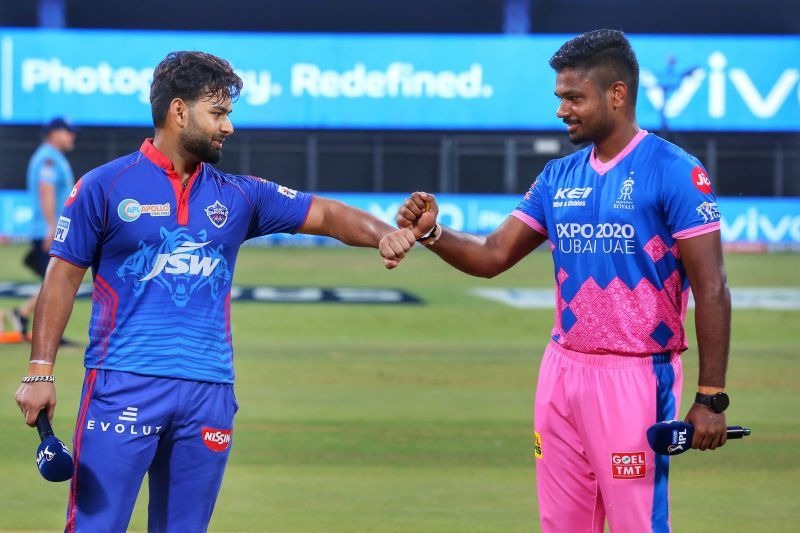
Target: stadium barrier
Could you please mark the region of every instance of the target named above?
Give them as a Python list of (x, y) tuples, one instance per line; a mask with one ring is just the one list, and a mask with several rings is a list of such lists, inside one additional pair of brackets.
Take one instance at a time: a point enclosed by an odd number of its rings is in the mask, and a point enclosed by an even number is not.
[[(723, 243), (728, 251), (749, 252), (800, 251), (800, 197), (782, 198), (755, 198), (726, 197), (718, 199)], [(511, 195), (465, 195), (443, 194), (437, 196), (440, 211), (439, 220), (444, 224), (457, 230), (478, 234), (488, 234), (498, 227), (519, 202), (521, 196)], [(24, 240), (28, 236), (32, 212), (29, 194), (25, 191), (0, 191), (0, 236), (7, 240)], [(365, 193), (333, 194), (319, 193), (323, 196), (341, 201), (362, 209), (393, 225), (395, 213), (406, 196), (402, 194), (381, 194)], [(251, 244), (269, 246), (297, 246), (301, 247), (338, 245), (332, 239), (316, 236), (278, 234), (251, 240)], [(708, 216), (715, 216), (716, 210), (699, 207)]]

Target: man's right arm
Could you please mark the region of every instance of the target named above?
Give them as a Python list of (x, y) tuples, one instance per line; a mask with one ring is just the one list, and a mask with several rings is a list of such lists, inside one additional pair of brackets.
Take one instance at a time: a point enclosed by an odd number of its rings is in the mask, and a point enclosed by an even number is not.
[[(75, 296), (87, 269), (54, 257), (50, 261), (38, 300), (33, 325), (31, 354), (28, 375), (38, 375), (43, 376), (52, 375), (58, 348), (65, 328), (72, 312)], [(34, 426), (38, 414), (42, 409), (46, 409), (51, 420), (55, 409), (56, 399), (54, 384), (49, 382), (22, 383), (16, 394), (16, 401), (24, 415), (26, 423), (30, 426)]]
[[(428, 248), (448, 263), (461, 271), (474, 276), (491, 278), (509, 269), (537, 247), (547, 240), (547, 236), (534, 230), (518, 218), (509, 216), (500, 227), (488, 236), (479, 236), (461, 232), (440, 226), (441, 235)], [(398, 211), (396, 221), (399, 228), (411, 228), (418, 238), (424, 236), (435, 227), (438, 208), (435, 198), (431, 194), (417, 192), (405, 201)]]
[(52, 183), (41, 181), (38, 188), (39, 202), (44, 220), (47, 226), (47, 232), (43, 240), (42, 247), (44, 251), (48, 251), (54, 234), (56, 225), (55, 218), (56, 203), (55, 194), (55, 187)]

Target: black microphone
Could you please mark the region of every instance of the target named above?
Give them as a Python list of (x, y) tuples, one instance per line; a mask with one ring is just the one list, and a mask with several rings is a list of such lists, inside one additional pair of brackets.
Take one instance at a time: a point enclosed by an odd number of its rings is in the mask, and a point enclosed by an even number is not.
[[(690, 449), (694, 430), (693, 426), (687, 422), (678, 420), (655, 423), (647, 431), (647, 439), (650, 446), (657, 454), (664, 455), (678, 455)], [(751, 434), (750, 428), (739, 426), (727, 426), (727, 439), (740, 439)]]
[(54, 482), (66, 481), (72, 477), (74, 467), (72, 455), (66, 445), (54, 435), (46, 410), (42, 410), (37, 417), (36, 425), (41, 441), (37, 450), (36, 463), (40, 473), (46, 480)]

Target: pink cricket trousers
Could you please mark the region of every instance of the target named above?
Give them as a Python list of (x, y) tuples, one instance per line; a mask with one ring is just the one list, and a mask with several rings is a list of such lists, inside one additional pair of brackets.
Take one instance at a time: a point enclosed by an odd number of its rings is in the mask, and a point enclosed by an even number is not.
[(682, 384), (682, 368), (678, 353), (667, 353), (638, 357), (611, 355), (592, 355), (570, 351), (551, 341), (545, 352), (539, 374), (536, 394), (534, 420), (537, 488), (542, 532), (603, 533), (606, 518), (612, 533), (669, 532), (668, 481), (669, 457), (654, 454), (646, 440), (646, 429), (655, 422), (677, 418)]

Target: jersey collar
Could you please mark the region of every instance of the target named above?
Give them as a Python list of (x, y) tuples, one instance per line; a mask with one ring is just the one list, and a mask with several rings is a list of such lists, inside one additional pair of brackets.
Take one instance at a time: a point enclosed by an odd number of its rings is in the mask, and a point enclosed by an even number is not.
[[(174, 167), (171, 161), (154, 146), (152, 138), (146, 138), (140, 148), (140, 152), (158, 167), (166, 171), (169, 176), (176, 176)], [(199, 163), (197, 166), (190, 179), (194, 178), (198, 174), (202, 167), (202, 163)]]
[(625, 148), (621, 151), (611, 160), (605, 163), (598, 160), (595, 153), (595, 147), (592, 147), (590, 158), (590, 165), (598, 174), (603, 175), (609, 171), (630, 153), (641, 141), (649, 132), (645, 130), (640, 130), (631, 140)]

